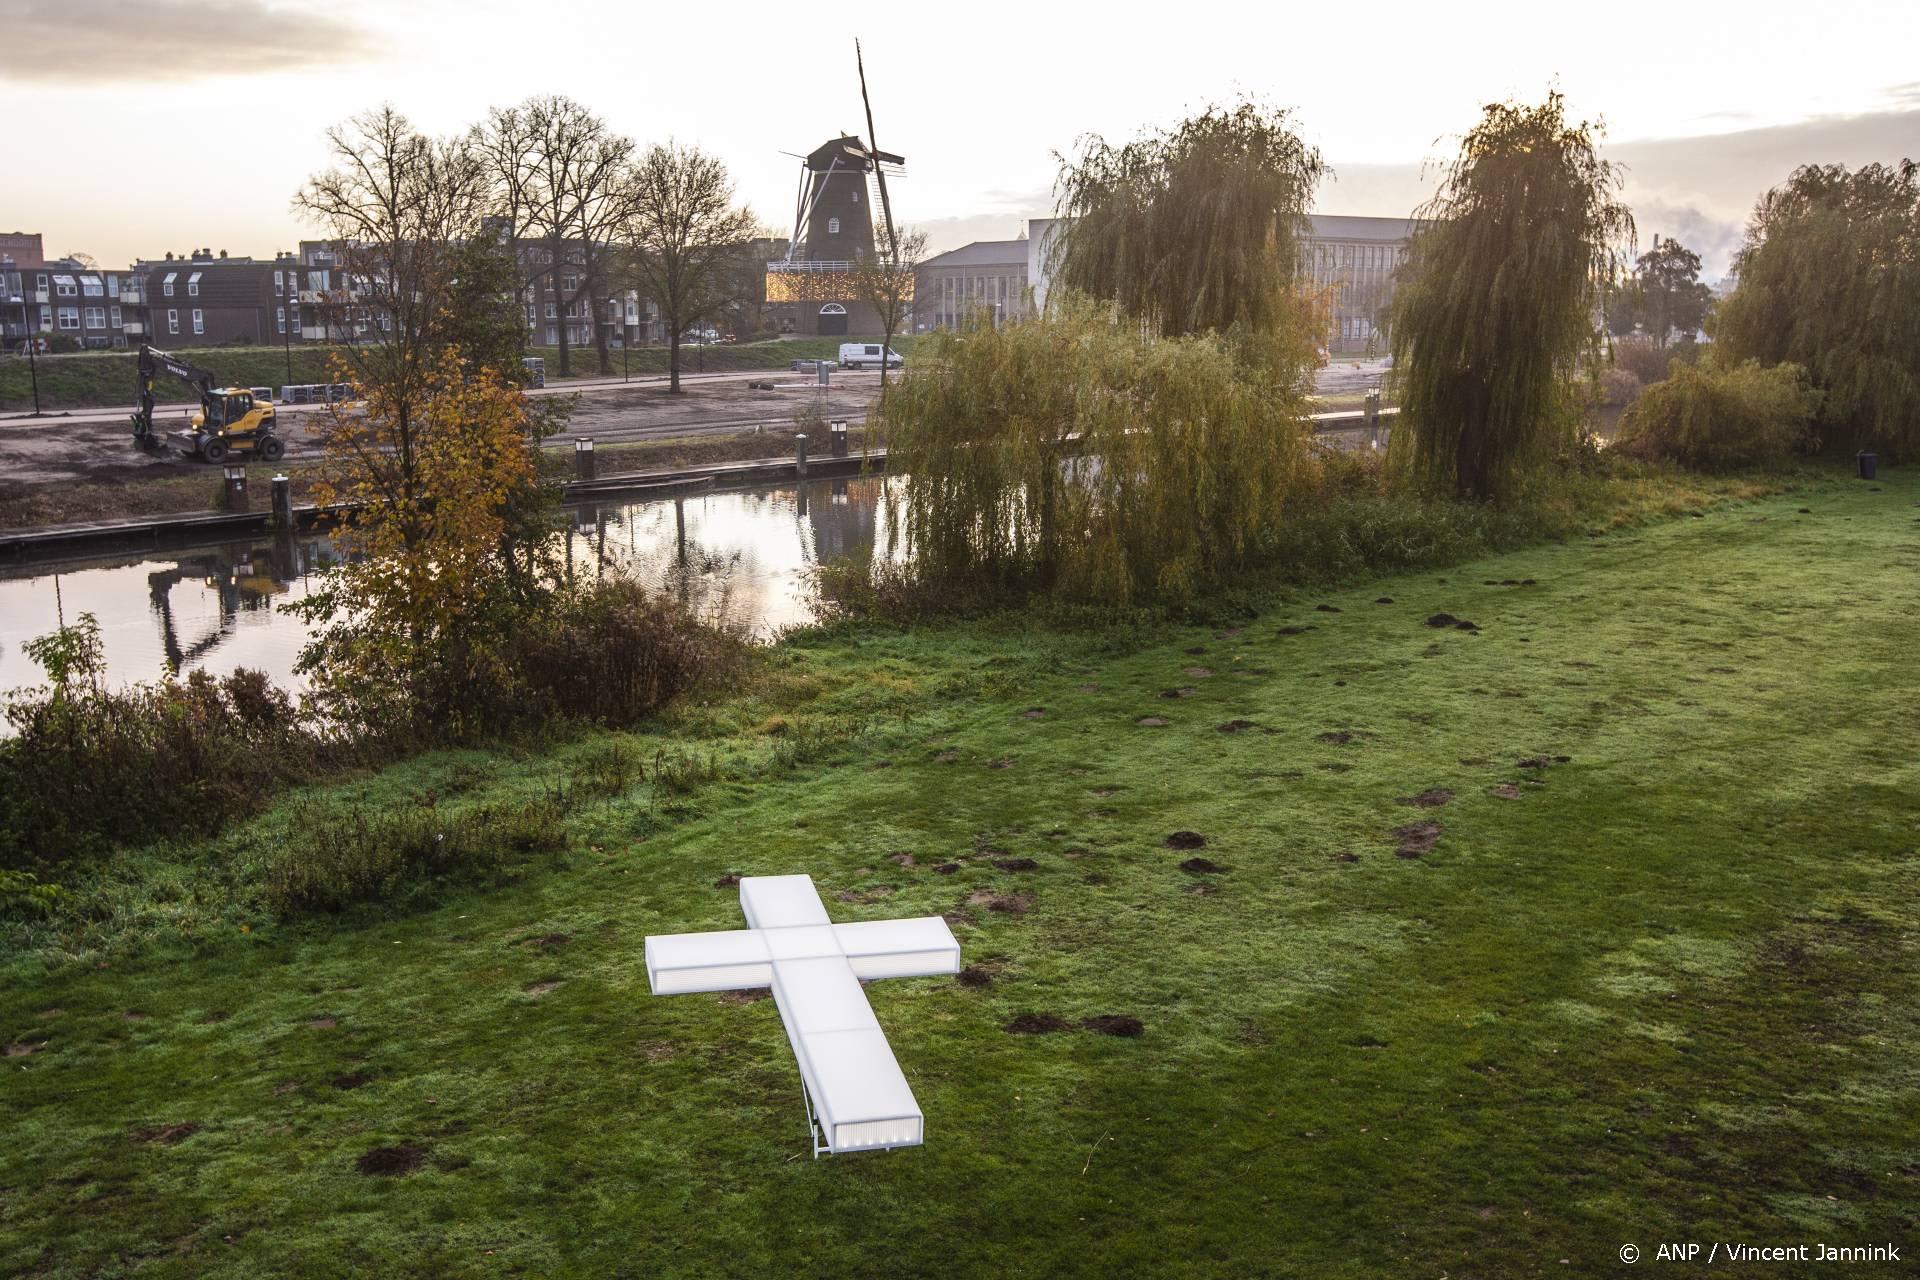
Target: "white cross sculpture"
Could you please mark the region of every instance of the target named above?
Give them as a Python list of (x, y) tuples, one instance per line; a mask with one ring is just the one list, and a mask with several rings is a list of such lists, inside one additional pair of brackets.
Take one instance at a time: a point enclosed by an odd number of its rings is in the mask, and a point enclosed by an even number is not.
[(924, 1119), (860, 985), (860, 980), (958, 973), (960, 947), (942, 917), (833, 924), (808, 875), (743, 877), (738, 884), (748, 929), (646, 937), (645, 956), (650, 991), (657, 996), (770, 986), (800, 1068), (813, 1156), (922, 1144)]

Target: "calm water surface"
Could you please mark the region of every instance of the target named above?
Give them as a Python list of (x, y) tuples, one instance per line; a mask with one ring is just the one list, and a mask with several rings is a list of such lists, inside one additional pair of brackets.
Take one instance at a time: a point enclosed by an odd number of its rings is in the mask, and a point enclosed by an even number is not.
[[(22, 644), (90, 611), (99, 620), (111, 678), (116, 681), (147, 680), (170, 670), (224, 674), (243, 667), (261, 670), (287, 688), (302, 686), (292, 669), (306, 635), (303, 622), (285, 611), (286, 604), (305, 595), (335, 556), (326, 537), (307, 537), (276, 546), (271, 539), (0, 568), (0, 690), (40, 682), (44, 673), (24, 653)], [(741, 626), (763, 637), (813, 618), (809, 571), (824, 560), (871, 555), (876, 542), (885, 546), (884, 478), (870, 477), (631, 504), (612, 502), (568, 509), (567, 554), (574, 573), (628, 572), (653, 589), (676, 593), (704, 617)]]

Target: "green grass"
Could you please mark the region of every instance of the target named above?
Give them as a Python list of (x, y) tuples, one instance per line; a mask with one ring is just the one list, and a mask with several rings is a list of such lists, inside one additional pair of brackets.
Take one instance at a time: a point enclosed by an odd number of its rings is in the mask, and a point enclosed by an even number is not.
[[(125, 404), (131, 413), (137, 383), (136, 352), (88, 352), (37, 358), (41, 405), (47, 411)], [(316, 383), (328, 380), (329, 347), (295, 346), (291, 354), (294, 377), (288, 378), (288, 354), (279, 348), (187, 348), (180, 353), (227, 385), (280, 387), (288, 383)], [(856, 340), (834, 337), (683, 348), (683, 372), (784, 369), (794, 358), (837, 358), (840, 342)], [(26, 359), (0, 358), (0, 412), (30, 411), (33, 407), (32, 372)], [(667, 348), (635, 348), (624, 364), (618, 349), (611, 352), (613, 375), (663, 375), (669, 370)], [(595, 349), (590, 345), (570, 349), (571, 378), (600, 377)], [(163, 378), (155, 389), (160, 403), (191, 403), (195, 398), (186, 383)], [(545, 358), (548, 380), (559, 380), (558, 348), (535, 348), (528, 354)], [(896, 336), (893, 349), (909, 356), (914, 340), (911, 336)]]
[[(1013, 618), (901, 632), (853, 629), (794, 637), (749, 689), (683, 710), (654, 734), (592, 737), (542, 753), (444, 753), (289, 799), (248, 827), (192, 849), (127, 856), (83, 926), (22, 933), (0, 995), (8, 1142), (0, 1146), (0, 1272), (45, 1275), (1550, 1275), (1611, 1273), (1623, 1242), (1913, 1243), (1920, 1214), (1920, 770), (1911, 747), (1920, 733), (1920, 480), (1902, 471), (1871, 487), (1830, 478), (1784, 494), (1303, 598), (1234, 625), (1068, 636)], [(840, 921), (946, 911), (985, 988), (938, 980), (876, 982), (868, 992), (928, 1119), (924, 1149), (806, 1160), (797, 1075), (772, 1003), (647, 995), (641, 946), (647, 933), (739, 927), (738, 897), (722, 874), (810, 872)], [(569, 850), (522, 861), (504, 888), (437, 887), (438, 905), (280, 924), (251, 893), (262, 867), (331, 811), (525, 802), (569, 789)], [(1139, 1016), (1140, 1038), (1003, 1032), (1020, 1013)], [(410, 1176), (366, 1177), (354, 1162), (373, 1147), (421, 1148)], [(1189, 875), (1164, 840), (1197, 831), (1223, 874)], [(1398, 858), (1393, 829), (1428, 820), (1444, 828), (1424, 857)], [(612, 742), (649, 762), (645, 781), (606, 769)], [(1025, 914), (991, 910), (979, 895), (1029, 895)], [(1423, 626), (1439, 610), (1473, 620), (1479, 633)], [(1029, 873), (994, 870), (994, 850), (1039, 861)], [(1430, 810), (1397, 801), (1439, 787), (1454, 798)]]

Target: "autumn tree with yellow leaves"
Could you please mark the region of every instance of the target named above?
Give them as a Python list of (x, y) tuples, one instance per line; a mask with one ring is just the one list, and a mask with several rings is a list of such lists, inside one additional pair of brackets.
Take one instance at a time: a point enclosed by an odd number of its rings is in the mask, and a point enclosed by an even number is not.
[(402, 425), (383, 386), (366, 387), (364, 406), (333, 408), (320, 432), (324, 458), (315, 501), (346, 506), (336, 542), (346, 557), (299, 606), (318, 626), (298, 667), (312, 682), (312, 698), (327, 720), (360, 736), (463, 739), (498, 721), (515, 686), (506, 652), (527, 604), (506, 559), (515, 500), (535, 486), (535, 453), (523, 396), (494, 369), (473, 369), (453, 347), (435, 353), (416, 386), (426, 391)]

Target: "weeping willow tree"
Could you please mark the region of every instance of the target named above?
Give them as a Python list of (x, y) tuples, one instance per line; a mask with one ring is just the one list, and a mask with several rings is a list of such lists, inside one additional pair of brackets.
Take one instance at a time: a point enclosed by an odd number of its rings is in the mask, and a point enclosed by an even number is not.
[(1893, 166), (1870, 164), (1852, 172), (1839, 165), (1802, 167), (1758, 204), (1735, 262), (1738, 287), (1722, 306), (1715, 323), (1716, 349), (1733, 365), (1745, 360), (1803, 365), (1824, 394), (1818, 425), (1825, 440), (1911, 458), (1920, 448), (1920, 165), (1909, 159)]
[(1561, 95), (1553, 92), (1542, 105), (1490, 104), (1446, 170), (1435, 198), (1419, 210), (1393, 303), (1391, 335), (1401, 414), (1392, 442), (1392, 460), (1423, 480), (1477, 500), (1497, 497), (1510, 486), (1520, 465), (1574, 428), (1571, 396), (1578, 358), (1594, 346), (1598, 288), (1612, 278), (1633, 231), (1631, 215), (1614, 197), (1622, 178), (1597, 152), (1598, 124), (1568, 122)]
[(933, 336), (884, 405), (891, 462), (906, 478), (890, 495), (888, 527), (904, 532), (914, 574), (925, 588), (992, 586), (1049, 590), (1067, 597), (1109, 603), (1182, 598), (1246, 565), (1277, 527), (1302, 448), (1297, 405), (1274, 404), (1271, 381), (1245, 365), (1233, 343), (1215, 334), (1161, 339), (1107, 305), (1068, 299), (1029, 322)]
[(1059, 228), (1050, 249), (1050, 272), (1058, 287), (1110, 302), (1164, 337), (1218, 333), (1285, 381), (1303, 383), (1314, 362), (1320, 320), (1313, 300), (1299, 287), (1299, 247), (1316, 187), (1328, 171), (1318, 152), (1298, 138), (1288, 113), (1245, 102), (1231, 109), (1212, 107), (1169, 131), (1153, 132), (1117, 148), (1097, 137), (1086, 139), (1078, 158), (1062, 158), (1057, 181)]

